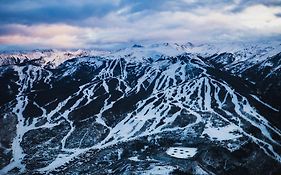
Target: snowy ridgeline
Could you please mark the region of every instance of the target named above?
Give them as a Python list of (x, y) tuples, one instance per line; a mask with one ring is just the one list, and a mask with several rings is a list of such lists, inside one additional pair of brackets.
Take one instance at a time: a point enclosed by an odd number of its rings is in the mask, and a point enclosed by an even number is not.
[(4, 65), (13, 64), (16, 62), (22, 62), (28, 60), (35, 60), (40, 59), (42, 65), (48, 65), (54, 68), (58, 66), (67, 60), (75, 58), (88, 57), (92, 57), (121, 58), (126, 58), (132, 61), (141, 61), (148, 58), (157, 59), (163, 56), (175, 56), (180, 55), (185, 53), (199, 55), (199, 56), (208, 57), (216, 54), (229, 53), (233, 53), (235, 58), (229, 67), (238, 63), (246, 61), (251, 63), (251, 65), (263, 61), (267, 58), (271, 56), (275, 55), (279, 53), (281, 49), (281, 44), (276, 42), (274, 43), (231, 43), (201, 44), (195, 44), (189, 43), (183, 44), (173, 43), (153, 44), (135, 45), (122, 49), (115, 50), (89, 49), (67, 50), (54, 50), (56, 49), (48, 50), (20, 51), (16, 51), (6, 52), (0, 53), (0, 65)]

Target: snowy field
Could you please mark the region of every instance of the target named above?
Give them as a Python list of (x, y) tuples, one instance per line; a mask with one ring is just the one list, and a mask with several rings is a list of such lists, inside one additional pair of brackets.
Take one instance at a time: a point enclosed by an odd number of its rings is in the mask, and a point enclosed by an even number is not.
[(165, 152), (169, 155), (173, 157), (183, 159), (187, 159), (193, 157), (197, 152), (197, 148), (181, 147), (172, 147), (170, 148)]

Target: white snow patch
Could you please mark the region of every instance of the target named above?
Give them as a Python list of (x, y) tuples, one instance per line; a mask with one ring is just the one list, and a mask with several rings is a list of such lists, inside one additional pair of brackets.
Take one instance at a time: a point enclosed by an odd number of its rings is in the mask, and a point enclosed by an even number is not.
[(183, 159), (187, 159), (193, 157), (197, 152), (197, 148), (183, 147), (172, 147), (170, 148), (165, 152), (169, 155), (173, 157)]
[(220, 127), (214, 127), (209, 124), (208, 124), (202, 134), (207, 134), (211, 139), (212, 140), (216, 140), (220, 141), (227, 140), (231, 140), (236, 139), (242, 137), (242, 135), (239, 131), (239, 129), (236, 125), (232, 124), (226, 125), (228, 126)]
[(130, 157), (127, 159), (137, 162), (141, 161), (142, 160), (138, 159), (138, 156), (133, 156), (135, 157)]
[(198, 175), (209, 175), (209, 173), (208, 173), (201, 168), (200, 166), (196, 166), (195, 169), (195, 174)]

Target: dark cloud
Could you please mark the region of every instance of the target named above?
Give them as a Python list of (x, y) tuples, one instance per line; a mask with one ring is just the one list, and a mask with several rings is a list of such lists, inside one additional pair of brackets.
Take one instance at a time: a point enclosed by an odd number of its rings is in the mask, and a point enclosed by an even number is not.
[(271, 7), (277, 6), (281, 6), (281, 0), (240, 0), (238, 1), (237, 2), (237, 3), (236, 7), (231, 11), (234, 12), (239, 12), (250, 6), (257, 5), (263, 5)]
[(57, 23), (80, 24), (81, 20), (83, 20), (91, 17), (95, 17), (99, 18), (116, 11), (126, 7), (131, 7), (126, 13), (136, 13), (145, 12), (145, 16), (146, 15), (163, 11), (189, 11), (198, 7), (219, 8), (227, 4), (233, 3), (233, 0), (202, 0), (198, 1), (192, 0), (177, 0), (179, 1), (171, 0), (118, 0), (114, 1), (106, 0), (96, 1), (96, 2), (88, 0), (81, 1), (67, 0), (2, 0), (0, 7), (0, 24), (6, 24), (15, 23), (31, 25), (31, 24), (46, 23)]
[(190, 11), (197, 8), (204, 7), (212, 9), (221, 8), (230, 4), (236, 3), (236, 7), (232, 10), (235, 12), (240, 11), (249, 6), (255, 4), (262, 4), (270, 6), (277, 6), (281, 5), (281, 0), (209, 0), (158, 0), (114, 0), (116, 1), (104, 0), (95, 1), (85, 0), (78, 1), (72, 0), (2, 0), (0, 6), (0, 24), (8, 24), (15, 23), (31, 25), (41, 23), (63, 23), (79, 25), (81, 21), (91, 17), (99, 18), (116, 11), (126, 7), (131, 7), (126, 13), (136, 13), (145, 12), (146, 15), (163, 11)]
[(277, 13), (277, 14), (274, 15), (281, 18), (281, 13)]
[(79, 4), (72, 1), (61, 0), (56, 2), (52, 1), (49, 2), (40, 0), (36, 1), (25, 0), (19, 1), (13, 0), (11, 1), (7, 1), (1, 2), (0, 9), (0, 23), (5, 24), (17, 23), (22, 24), (52, 23), (75, 23), (86, 18), (93, 16), (97, 17), (101, 17), (118, 8), (119, 7), (112, 3), (97, 3), (87, 2)]

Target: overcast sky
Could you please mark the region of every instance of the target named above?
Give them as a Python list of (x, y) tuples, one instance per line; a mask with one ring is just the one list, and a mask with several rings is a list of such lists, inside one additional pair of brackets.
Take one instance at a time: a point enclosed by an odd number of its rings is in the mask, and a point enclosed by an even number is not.
[(154, 42), (213, 42), (268, 40), (281, 40), (281, 0), (110, 0), (0, 0), (0, 48), (69, 48), (84, 48), (104, 46), (123, 43)]

